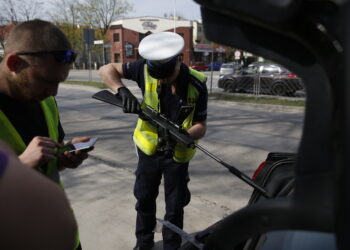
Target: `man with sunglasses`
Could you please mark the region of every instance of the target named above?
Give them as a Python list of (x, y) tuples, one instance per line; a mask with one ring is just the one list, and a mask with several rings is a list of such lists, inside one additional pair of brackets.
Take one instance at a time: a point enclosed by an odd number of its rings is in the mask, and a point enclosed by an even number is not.
[[(125, 113), (138, 113), (141, 107), (148, 105), (172, 121), (182, 125), (183, 129), (188, 133), (191, 138), (197, 140), (204, 136), (206, 131), (207, 101), (206, 77), (201, 73), (187, 67), (181, 60), (181, 55), (184, 45), (184, 40), (179, 34), (168, 32), (160, 32), (145, 37), (139, 45), (139, 53), (144, 59), (133, 62), (109, 64), (100, 68), (100, 75), (107, 86), (122, 98)], [(195, 154), (194, 150), (172, 140), (167, 131), (153, 126), (148, 122), (139, 118), (133, 137), (135, 143), (137, 147), (138, 161), (134, 190), (134, 194), (137, 200), (136, 207), (137, 212), (136, 231), (137, 243), (135, 249), (151, 250), (154, 245), (154, 230), (156, 223), (156, 200), (162, 175), (164, 179), (166, 211), (164, 219), (182, 228), (183, 222), (184, 207), (190, 202), (190, 193), (188, 189), (189, 176), (188, 171), (189, 162)], [(181, 237), (167, 228), (163, 226), (163, 250), (174, 250), (179, 248), (181, 244)], [(121, 78), (135, 80), (142, 91), (143, 97), (142, 105), (139, 104), (137, 99), (122, 82)], [(183, 116), (180, 111), (188, 108), (192, 108), (190, 113)]]
[[(14, 27), (7, 37), (4, 50), (5, 54), (0, 64), (0, 138), (7, 142), (17, 154), (19, 159), (23, 164), (40, 172), (62, 187), (60, 180), (59, 171), (68, 168), (76, 168), (88, 157), (88, 153), (83, 151), (58, 153), (58, 149), (63, 146), (63, 140), (65, 135), (60, 122), (57, 106), (54, 97), (57, 93), (59, 84), (66, 79), (77, 54), (71, 50), (71, 45), (63, 32), (50, 22), (39, 20), (31, 20), (19, 24)], [(70, 143), (88, 141), (89, 137), (73, 138)], [(81, 249), (78, 239), (73, 249)]]

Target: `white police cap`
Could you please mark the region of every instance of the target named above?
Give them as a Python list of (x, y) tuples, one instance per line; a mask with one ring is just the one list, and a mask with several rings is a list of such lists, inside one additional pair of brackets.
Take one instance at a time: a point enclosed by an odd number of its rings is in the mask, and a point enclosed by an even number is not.
[(140, 42), (138, 50), (140, 55), (145, 59), (152, 61), (152, 62), (161, 64), (167, 62), (175, 56), (181, 53), (184, 47), (184, 40), (181, 36), (176, 33), (170, 32), (158, 32), (160, 33), (155, 33), (147, 36)]

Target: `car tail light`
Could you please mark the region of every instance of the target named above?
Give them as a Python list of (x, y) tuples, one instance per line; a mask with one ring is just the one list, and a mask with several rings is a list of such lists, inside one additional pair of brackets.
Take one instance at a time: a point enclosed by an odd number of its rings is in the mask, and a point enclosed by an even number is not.
[(254, 173), (252, 177), (253, 180), (255, 180), (258, 175), (266, 164), (266, 161), (263, 161), (259, 166)]
[(293, 74), (288, 74), (288, 77), (291, 78), (295, 78), (297, 76)]

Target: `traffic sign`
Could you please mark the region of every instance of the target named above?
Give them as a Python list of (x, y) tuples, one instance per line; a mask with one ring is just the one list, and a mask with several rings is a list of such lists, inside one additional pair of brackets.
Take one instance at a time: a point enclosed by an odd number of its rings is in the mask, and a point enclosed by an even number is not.
[(92, 29), (83, 29), (83, 39), (85, 43), (90, 45), (94, 43), (94, 30)]

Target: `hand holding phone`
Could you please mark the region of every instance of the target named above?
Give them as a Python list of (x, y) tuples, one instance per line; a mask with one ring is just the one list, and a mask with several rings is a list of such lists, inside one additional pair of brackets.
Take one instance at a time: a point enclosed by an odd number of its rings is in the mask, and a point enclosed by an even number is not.
[(62, 147), (58, 149), (59, 153), (62, 153), (67, 151), (70, 152), (81, 151), (85, 151), (90, 149), (94, 146), (95, 142), (99, 139), (97, 137), (93, 137), (95, 138), (92, 138), (88, 141), (84, 142), (80, 142), (71, 144), (67, 144)]

